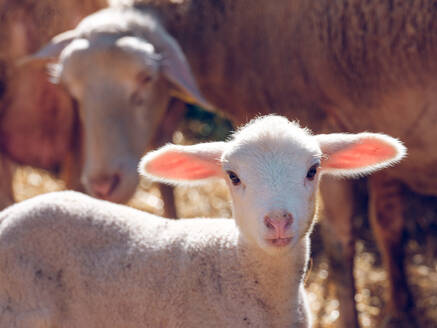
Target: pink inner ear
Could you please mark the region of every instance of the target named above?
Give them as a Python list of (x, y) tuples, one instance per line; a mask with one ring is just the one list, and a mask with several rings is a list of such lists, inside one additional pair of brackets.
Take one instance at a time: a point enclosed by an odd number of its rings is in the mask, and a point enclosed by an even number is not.
[(372, 138), (365, 139), (349, 147), (329, 155), (328, 159), (324, 160), (323, 167), (328, 168), (351, 169), (374, 165), (387, 160), (394, 158), (397, 153), (396, 149), (392, 146), (380, 140)]
[(169, 151), (159, 156), (147, 164), (146, 171), (154, 175), (168, 179), (183, 180), (196, 180), (209, 178), (215, 176), (220, 176), (221, 172), (220, 166), (217, 160), (211, 160), (211, 159), (179, 152)]

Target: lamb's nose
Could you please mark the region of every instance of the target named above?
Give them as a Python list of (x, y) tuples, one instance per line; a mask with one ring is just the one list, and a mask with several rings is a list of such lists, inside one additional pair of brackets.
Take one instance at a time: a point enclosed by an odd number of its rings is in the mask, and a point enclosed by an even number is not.
[(275, 234), (277, 238), (281, 238), (281, 237), (285, 238), (286, 236), (285, 232), (290, 228), (293, 222), (293, 218), (291, 214), (287, 212), (283, 211), (284, 212), (277, 213), (273, 213), (269, 214), (264, 217), (264, 223), (266, 227), (270, 230), (275, 231)]
[(114, 175), (99, 176), (101, 177), (94, 178), (90, 180), (90, 187), (92, 191), (92, 192), (96, 197), (104, 199), (108, 197), (116, 188), (119, 184), (120, 178), (118, 174), (112, 174)]

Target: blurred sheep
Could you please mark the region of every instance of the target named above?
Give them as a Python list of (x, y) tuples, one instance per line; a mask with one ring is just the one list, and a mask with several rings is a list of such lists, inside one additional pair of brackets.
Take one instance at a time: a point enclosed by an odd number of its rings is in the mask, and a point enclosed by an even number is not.
[[(29, 77), (23, 86), (23, 76), (17, 76), (11, 83), (11, 93), (2, 118), (2, 150), (15, 161), (49, 169), (59, 164), (59, 160), (69, 150), (76, 153), (77, 175), (81, 175), (81, 180), (87, 192), (97, 197), (117, 202), (127, 201), (133, 194), (138, 183), (136, 168), (139, 158), (149, 146), (168, 130), (172, 133), (176, 127), (169, 128), (172, 122), (179, 123), (177, 111), (183, 113), (184, 107), (176, 102), (170, 105), (173, 96), (210, 108), (198, 90), (187, 61), (179, 46), (167, 32), (144, 12), (132, 8), (122, 9), (109, 8), (87, 17), (74, 29), (59, 35), (37, 53), (21, 61), (20, 73)], [(40, 83), (46, 73), (27, 75), (31, 67), (43, 67), (49, 63), (52, 81), (59, 84)], [(45, 125), (44, 119), (57, 123), (54, 127)], [(27, 94), (36, 97), (36, 101), (29, 101)], [(77, 114), (74, 105), (69, 96), (77, 102)], [(41, 89), (34, 90), (35, 85)]]

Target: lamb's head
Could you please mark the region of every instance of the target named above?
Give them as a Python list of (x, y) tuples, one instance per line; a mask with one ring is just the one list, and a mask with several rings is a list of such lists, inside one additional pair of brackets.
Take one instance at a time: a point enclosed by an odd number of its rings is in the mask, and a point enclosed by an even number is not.
[(176, 96), (184, 101), (193, 102), (205, 107), (210, 106), (202, 96), (193, 77), (188, 63), (179, 45), (150, 14), (138, 10), (130, 9), (118, 10), (109, 8), (88, 16), (73, 30), (65, 32), (53, 38), (51, 42), (30, 58), (30, 60), (57, 60), (50, 65), (53, 79), (65, 88), (73, 98), (77, 100), (83, 134), (83, 151), (84, 159), (82, 175), (82, 181), (88, 192), (94, 196), (116, 202), (127, 201), (132, 195), (136, 188), (138, 180), (136, 169), (141, 156), (148, 148), (163, 119), (170, 102), (171, 97)]
[(366, 133), (358, 134), (338, 134), (316, 135), (283, 117), (271, 115), (255, 119), (236, 132), (228, 142), (218, 142), (186, 146), (168, 145), (144, 157), (139, 168), (141, 173), (155, 180), (175, 184), (195, 183), (213, 177), (225, 178), (230, 189), (233, 203), (234, 216), (243, 238), (247, 241), (269, 252), (275, 253), (289, 250), (310, 231), (314, 221), (317, 204), (317, 190), (320, 178), (324, 173), (342, 176), (355, 176), (365, 174), (390, 165), (401, 159), (405, 154), (405, 149), (399, 141), (386, 135)]

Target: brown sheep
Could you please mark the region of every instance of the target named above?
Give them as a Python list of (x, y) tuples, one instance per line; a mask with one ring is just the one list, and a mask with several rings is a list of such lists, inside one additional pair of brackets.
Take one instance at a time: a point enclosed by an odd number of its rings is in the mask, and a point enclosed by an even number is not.
[[(19, 152), (17, 160), (22, 163), (37, 166), (62, 175), (68, 187), (76, 189), (80, 188), (78, 176), (80, 169), (80, 158), (75, 148), (78, 142), (73, 138), (79, 127), (74, 103), (68, 93), (48, 82), (44, 63), (36, 63), (17, 69), (16, 62), (18, 58), (35, 52), (52, 36), (74, 26), (85, 16), (107, 5), (107, 0), (82, 0), (78, 1), (52, 0), (35, 1), (29, 0), (18, 1), (10, 0), (2, 0), (0, 4), (0, 140), (0, 210), (13, 202), (12, 182), (13, 166), (10, 155), (5, 150), (7, 130), (16, 130), (21, 137), (13, 147)], [(14, 116), (9, 110), (15, 101)], [(34, 111), (35, 108), (41, 108), (41, 111)]]

